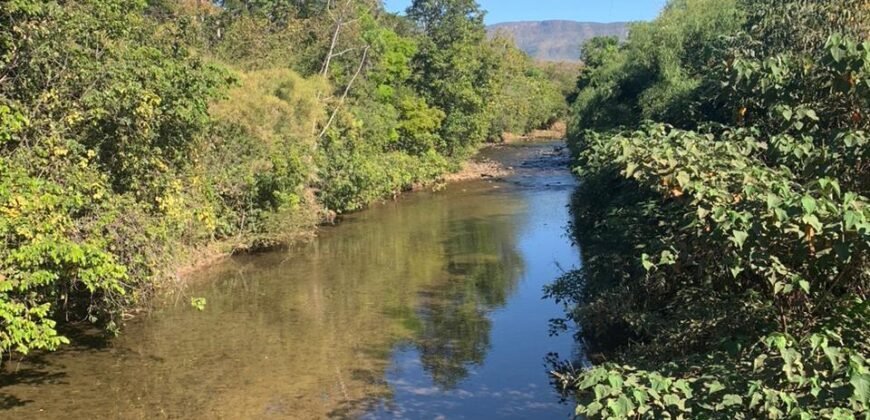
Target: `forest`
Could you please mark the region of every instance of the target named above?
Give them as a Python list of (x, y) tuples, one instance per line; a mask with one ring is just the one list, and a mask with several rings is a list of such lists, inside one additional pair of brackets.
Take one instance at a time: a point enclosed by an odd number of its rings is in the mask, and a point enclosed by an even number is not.
[(842, 419), (867, 418), (870, 407), (870, 310), (866, 297), (870, 287), (870, 183), (868, 133), (870, 126), (870, 3), (862, 0), (813, 1), (671, 0), (657, 20), (633, 25), (627, 43), (600, 37), (584, 45), (584, 64), (570, 110), (569, 144), (576, 159), (575, 170), (582, 182), (573, 200), (573, 234), (583, 253), (583, 268), (567, 273), (547, 288), (548, 295), (565, 305), (568, 317), (553, 323), (556, 330), (572, 329), (589, 356), (590, 367), (562, 361), (555, 374), (562, 389), (578, 399), (577, 415), (592, 418), (823, 418)]
[(473, 0), (414, 1), (405, 15), (388, 14), (378, 0), (146, 0), (2, 0), (0, 8), (0, 350), (4, 359), (38, 350), (54, 350), (70, 341), (61, 331), (69, 324), (93, 324), (113, 334), (158, 292), (171, 287), (175, 269), (210, 253), (243, 252), (284, 245), (309, 235), (318, 224), (420, 185), (429, 185), (455, 169), (485, 142), (498, 140), (504, 132), (521, 133), (553, 123), (566, 112), (563, 88), (505, 37), (486, 37), (482, 11)]

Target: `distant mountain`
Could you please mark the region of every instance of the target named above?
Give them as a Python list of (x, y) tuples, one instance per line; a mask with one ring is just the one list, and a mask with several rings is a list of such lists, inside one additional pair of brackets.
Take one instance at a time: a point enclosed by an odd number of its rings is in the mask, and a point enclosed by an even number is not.
[(562, 61), (575, 62), (580, 60), (580, 48), (585, 41), (597, 36), (615, 36), (625, 40), (628, 34), (628, 22), (604, 23), (582, 22), (559, 20), (549, 21), (517, 22), (500, 23), (488, 26), (487, 31), (491, 36), (500, 31), (512, 36), (518, 46), (533, 58), (544, 61)]

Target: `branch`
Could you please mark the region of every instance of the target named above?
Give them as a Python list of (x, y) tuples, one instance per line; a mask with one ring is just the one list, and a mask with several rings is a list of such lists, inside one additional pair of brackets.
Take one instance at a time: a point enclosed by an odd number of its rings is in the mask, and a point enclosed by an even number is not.
[(336, 24), (334, 32), (332, 37), (330, 46), (323, 64), (322, 63), (321, 74), (327, 77), (330, 64), (333, 57), (333, 52), (336, 46), (342, 25), (340, 21)]
[(321, 139), (325, 134), (337, 115), (337, 113), (345, 102), (347, 96), (353, 84), (361, 72), (364, 67), (367, 57), (369, 47), (365, 47), (362, 58), (356, 72), (351, 79), (345, 89), (339, 103), (333, 111), (329, 119), (318, 136), (318, 139)]
[(341, 30), (344, 26), (355, 22), (359, 20), (359, 18), (355, 18), (350, 20), (345, 20), (347, 13), (347, 8), (351, 1), (348, 1), (342, 10), (338, 19), (332, 18), (335, 22), (335, 29), (332, 36), (330, 46), (321, 68), (321, 75), (327, 76), (332, 59), (347, 52), (347, 50), (335, 55), (334, 51), (336, 47)]
[(333, 58), (341, 56), (349, 52), (350, 52), (354, 51), (358, 49), (357, 47), (352, 47), (354, 48), (349, 48), (337, 53), (333, 54), (332, 56)]

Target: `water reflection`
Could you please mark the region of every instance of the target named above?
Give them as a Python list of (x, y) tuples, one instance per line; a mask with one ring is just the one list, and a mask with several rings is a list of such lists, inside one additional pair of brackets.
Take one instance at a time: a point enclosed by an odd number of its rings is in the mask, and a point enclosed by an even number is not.
[(481, 365), (490, 347), (491, 320), (487, 316), (492, 310), (505, 305), (507, 297), (515, 288), (517, 281), (522, 274), (522, 260), (515, 247), (515, 220), (505, 220), (504, 216), (491, 216), (483, 219), (461, 219), (450, 224), (451, 238), (444, 242), (448, 276), (447, 281), (430, 288), (425, 294), (419, 312), (423, 326), (414, 341), (419, 352), (422, 365), (435, 384), (446, 390), (455, 388), (459, 381), (468, 376), (468, 365)]
[[(457, 349), (454, 342), (412, 342), (395, 350), (386, 378), (391, 390), (391, 397), (383, 400), (363, 417), (372, 419), (393, 418), (447, 418), (451, 419), (504, 418), (565, 419), (572, 415), (572, 406), (560, 403), (559, 397), (549, 383), (547, 354), (553, 352), (564, 357), (575, 353), (575, 344), (570, 336), (549, 337), (547, 325), (549, 320), (563, 315), (559, 307), (541, 299), (543, 286), (563, 272), (560, 266), (569, 269), (579, 264), (578, 253), (564, 233), (568, 219), (567, 204), (575, 180), (563, 167), (545, 166), (543, 162), (551, 158), (547, 149), (540, 147), (522, 151), (524, 162), (534, 162), (538, 165), (507, 179), (495, 195), (504, 194), (514, 197), (524, 203), (519, 210), (504, 214), (513, 228), (509, 238), (487, 237), (491, 233), (499, 234), (503, 229), (489, 230), (475, 221), (476, 229), (460, 225), (469, 221), (460, 217), (457, 230), (479, 234), (460, 237), (448, 248), (457, 250), (456, 255), (472, 255), (467, 249), (486, 250), (487, 257), (467, 260), (454, 257), (451, 272), (466, 279), (451, 288), (448, 282), (436, 302), (456, 312), (475, 308), (463, 320), (480, 320), (480, 322), (451, 328), (453, 335), (434, 335), (439, 339), (455, 337), (481, 337), (480, 342), (469, 339), (460, 342), (468, 346)], [(497, 150), (509, 160), (517, 149)], [(449, 324), (450, 317), (443, 319), (435, 318), (433, 326)], [(454, 296), (477, 299), (473, 301), (451, 298)], [(473, 279), (487, 280), (478, 285)], [(445, 361), (444, 355), (455, 355)]]
[[(196, 276), (186, 293), (130, 323), (119, 338), (105, 342), (82, 336), (65, 351), (8, 364), (0, 380), (0, 418), (315, 418), (352, 416), (371, 409), (374, 416), (402, 416), (401, 412), (436, 415), (439, 405), (453, 407), (451, 413), (475, 416), (474, 402), (481, 398), (499, 398), (507, 411), (564, 416), (571, 408), (556, 406), (541, 359), (551, 350), (565, 351), (572, 344), (548, 338), (546, 320), (558, 314), (558, 306), (541, 299), (541, 286), (553, 277), (554, 259), (574, 261), (576, 253), (559, 234), (568, 192), (555, 190), (531, 193), (520, 188), (506, 190), (504, 183), (472, 182), (435, 194), (419, 193), (350, 217), (337, 227), (325, 230), (318, 240), (294, 250), (232, 259)], [(187, 305), (188, 296), (204, 296), (208, 302), (205, 312), (198, 312)], [(427, 396), (427, 400), (408, 399), (407, 395)], [(385, 403), (402, 410), (383, 410)]]

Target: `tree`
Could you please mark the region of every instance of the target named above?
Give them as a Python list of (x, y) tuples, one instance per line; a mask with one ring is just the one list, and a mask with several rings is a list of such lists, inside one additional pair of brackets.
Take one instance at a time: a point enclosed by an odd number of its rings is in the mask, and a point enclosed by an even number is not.
[(419, 51), (414, 61), (417, 83), (427, 101), (446, 112), (446, 118), (440, 132), (445, 144), (440, 151), (450, 156), (464, 155), (472, 146), (484, 140), (488, 130), (487, 112), (485, 99), (492, 91), (492, 70), (482, 62), (481, 49), (486, 35), (483, 21), (484, 13), (474, 0), (415, 0), (407, 11), (408, 17), (414, 21), (425, 36), (421, 41)]

